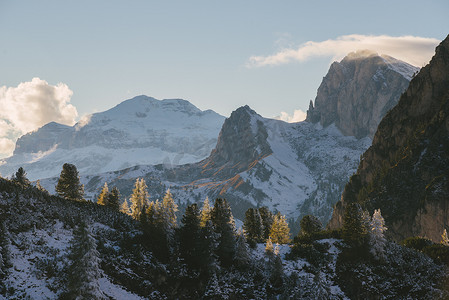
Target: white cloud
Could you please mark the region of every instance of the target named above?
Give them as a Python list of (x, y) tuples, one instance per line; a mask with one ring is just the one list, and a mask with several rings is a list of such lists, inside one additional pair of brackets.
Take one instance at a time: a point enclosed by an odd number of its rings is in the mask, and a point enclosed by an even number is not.
[(305, 120), (307, 115), (304, 111), (300, 110), (294, 110), (293, 115), (289, 115), (289, 114), (285, 112), (281, 112), (280, 114), (281, 115), (274, 118), (280, 120), (290, 123), (300, 122)]
[(252, 67), (273, 66), (295, 62), (302, 62), (312, 58), (321, 56), (330, 57), (334, 60), (339, 60), (349, 53), (361, 49), (365, 49), (374, 51), (380, 54), (386, 54), (409, 63), (416, 66), (421, 67), (428, 63), (434, 53), (436, 47), (440, 41), (433, 38), (429, 38), (410, 36), (404, 36), (396, 37), (384, 35), (377, 36), (352, 34), (338, 37), (335, 39), (331, 39), (321, 42), (309, 41), (297, 47), (286, 48), (272, 55), (266, 56), (251, 56), (247, 63), (247, 67)]
[(78, 115), (76, 108), (69, 103), (73, 93), (66, 84), (59, 83), (55, 86), (49, 84), (45, 81), (38, 78), (34, 78), (29, 82), (20, 83), (17, 87), (8, 87), (4, 86), (0, 87), (0, 126), (0, 157), (3, 156), (11, 155), (14, 148), (14, 143), (18, 137), (28, 132), (35, 130), (49, 122), (54, 121), (62, 124), (73, 125)]
[(12, 140), (8, 138), (0, 137), (0, 157), (5, 157), (11, 155), (15, 147), (15, 142)]

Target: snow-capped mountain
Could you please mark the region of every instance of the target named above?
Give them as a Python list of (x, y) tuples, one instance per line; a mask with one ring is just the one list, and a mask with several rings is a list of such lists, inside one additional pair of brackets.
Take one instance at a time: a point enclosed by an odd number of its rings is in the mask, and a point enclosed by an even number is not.
[(63, 164), (67, 162), (75, 164), (81, 174), (92, 174), (117, 170), (136, 165), (159, 164), (175, 165), (198, 161), (208, 156), (215, 145), (224, 117), (211, 110), (202, 111), (187, 101), (179, 99), (159, 100), (145, 96), (139, 96), (126, 101), (107, 111), (90, 115), (71, 127), (52, 122), (35, 131), (22, 136), (17, 142), (13, 156), (3, 160), (0, 167), (0, 173), (4, 176), (10, 176), (21, 166), (25, 168), (31, 180), (59, 175)]
[[(121, 170), (95, 174), (81, 171), (82, 181), (85, 185), (86, 197), (94, 200), (105, 181), (110, 186), (117, 186), (125, 198), (130, 195), (136, 178), (142, 177), (146, 180), (152, 200), (161, 198), (168, 186), (181, 205), (204, 200), (207, 196), (212, 199), (223, 196), (231, 203), (234, 215), (242, 220), (248, 207), (266, 206), (273, 211), (279, 211), (295, 221), (307, 214), (314, 214), (325, 224), (332, 214), (332, 206), (339, 200), (344, 186), (356, 169), (361, 155), (371, 144), (370, 130), (396, 101), (393, 95), (400, 95), (405, 88), (408, 72), (415, 72), (415, 68), (402, 69), (403, 64), (391, 58), (385, 58), (375, 55), (362, 55), (355, 53), (332, 65), (318, 91), (315, 107), (309, 113), (310, 121), (291, 124), (282, 121), (264, 118), (247, 106), (237, 109), (223, 124), (215, 147), (209, 156), (198, 162), (183, 165), (167, 164), (141, 164)], [(49, 191), (53, 193), (57, 178), (40, 181)], [(360, 131), (357, 112), (361, 112), (370, 122)], [(352, 108), (343, 111), (341, 107)], [(351, 129), (345, 132), (342, 128)]]
[[(264, 118), (247, 106), (235, 110), (224, 123), (215, 148), (209, 157), (197, 163), (178, 166), (156, 165), (138, 166), (118, 171), (81, 177), (88, 197), (94, 197), (106, 181), (109, 186), (117, 186), (124, 197), (130, 195), (136, 178), (142, 177), (146, 180), (151, 198), (161, 198), (168, 187), (181, 205), (204, 200), (207, 196), (212, 199), (223, 196), (231, 203), (234, 215), (242, 220), (247, 208), (255, 206), (268, 206), (271, 211), (277, 210), (296, 220), (300, 216), (312, 213), (327, 222), (332, 211), (332, 206), (339, 198), (342, 188), (356, 168), (361, 154), (370, 146), (372, 140), (368, 137), (361, 139), (343, 135), (334, 125), (324, 128), (320, 125), (307, 122), (290, 124), (282, 121)], [(40, 181), (49, 191), (53, 193), (57, 178)]]

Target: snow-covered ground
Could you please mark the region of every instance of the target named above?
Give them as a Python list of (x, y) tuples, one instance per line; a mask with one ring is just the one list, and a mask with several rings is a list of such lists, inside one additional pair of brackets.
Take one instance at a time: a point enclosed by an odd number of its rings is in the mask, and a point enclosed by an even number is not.
[[(45, 229), (35, 229), (19, 233), (15, 237), (11, 242), (10, 250), (12, 267), (9, 270), (7, 285), (15, 290), (14, 296), (20, 299), (56, 299), (60, 292), (57, 280), (52, 272), (60, 271), (67, 262), (67, 255), (69, 251), (70, 240), (74, 237), (72, 230), (66, 229), (61, 221), (54, 221), (54, 223)], [(140, 297), (127, 291), (122, 287), (111, 282), (107, 276), (104, 274), (99, 280), (100, 287), (105, 295), (114, 299), (143, 299)], [(104, 230), (113, 230), (108, 227), (95, 222), (94, 227), (100, 227)]]

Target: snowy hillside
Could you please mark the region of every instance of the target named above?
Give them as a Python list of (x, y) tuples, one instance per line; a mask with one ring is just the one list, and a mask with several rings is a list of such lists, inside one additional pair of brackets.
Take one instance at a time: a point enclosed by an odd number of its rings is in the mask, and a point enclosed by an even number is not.
[(63, 164), (67, 162), (75, 164), (80, 172), (84, 174), (92, 174), (116, 170), (136, 165), (163, 163), (169, 165), (174, 165), (195, 162), (207, 157), (215, 145), (224, 117), (210, 110), (202, 111), (187, 101), (178, 99), (164, 100), (160, 101), (146, 96), (139, 96), (126, 101), (107, 111), (90, 115), (71, 127), (55, 123), (49, 123), (38, 130), (22, 136), (17, 142), (13, 156), (0, 162), (0, 173), (4, 176), (9, 176), (21, 166), (25, 168), (30, 179), (34, 180), (59, 175)]
[[(88, 220), (88, 230), (91, 250), (90, 254), (99, 262), (94, 271), (98, 275), (88, 274), (89, 299), (268, 299), (272, 297), (280, 299), (363, 299), (379, 298), (398, 299), (447, 299), (447, 292), (438, 285), (445, 278), (447, 269), (422, 253), (388, 242), (385, 248), (385, 259), (380, 263), (365, 255), (359, 248), (356, 256), (340, 237), (338, 232), (319, 232), (314, 235), (297, 236), (290, 244), (275, 245), (272, 252), (266, 252), (266, 244), (258, 243), (252, 250), (240, 234), (235, 241), (235, 259), (233, 267), (225, 267), (218, 261), (208, 266), (213, 272), (192, 269), (179, 255), (177, 251), (171, 252), (171, 260), (164, 261), (153, 252), (154, 242), (148, 243), (148, 232), (142, 231), (142, 224), (128, 216), (104, 206), (85, 202), (76, 202), (50, 196), (31, 187), (22, 190), (17, 184), (0, 179), (1, 192), (0, 197), (0, 254), (0, 299), (70, 299), (70, 294), (76, 292), (70, 284), (72, 266), (78, 263), (73, 257), (77, 249), (73, 245), (82, 241), (79, 231), (83, 219)], [(82, 271), (92, 266), (83, 264)], [(212, 234), (211, 239), (217, 239), (218, 235)], [(178, 240), (172, 245), (177, 245), (183, 241)], [(214, 251), (218, 242), (210, 249)], [(175, 229), (182, 235), (182, 230)]]

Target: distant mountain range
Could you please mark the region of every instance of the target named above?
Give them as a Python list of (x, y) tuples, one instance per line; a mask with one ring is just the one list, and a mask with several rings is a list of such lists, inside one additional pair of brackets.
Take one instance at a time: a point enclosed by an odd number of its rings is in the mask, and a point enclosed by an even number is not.
[[(139, 177), (145, 178), (152, 199), (161, 198), (168, 186), (181, 206), (208, 198), (225, 197), (230, 201), (236, 218), (243, 219), (247, 207), (267, 206), (272, 210), (280, 211), (294, 221), (306, 214), (315, 214), (325, 223), (329, 220), (333, 206), (339, 199), (344, 186), (357, 167), (360, 156), (371, 144), (371, 134), (385, 113), (396, 104), (400, 94), (405, 90), (410, 79), (418, 69), (392, 58), (362, 51), (350, 54), (340, 62), (332, 64), (318, 91), (315, 106), (311, 103), (306, 122), (289, 124), (282, 121), (264, 118), (247, 106), (237, 109), (223, 122), (223, 117), (211, 111), (203, 112), (184, 100), (158, 100), (142, 96), (124, 102), (104, 113), (94, 114), (87, 124), (79, 123), (72, 127), (52, 123), (19, 139), (13, 156), (0, 169), (1, 174), (10, 174), (22, 165), (32, 179), (58, 176), (64, 162), (74, 163), (79, 169), (87, 197), (93, 199), (105, 182), (120, 189), (123, 196), (130, 195), (135, 179)], [(57, 177), (40, 181), (52, 193)]]
[(187, 101), (179, 99), (159, 100), (145, 96), (138, 96), (132, 99), (127, 100), (107, 111), (93, 114), (71, 127), (52, 122), (35, 131), (22, 136), (17, 142), (13, 156), (4, 160), (0, 168), (0, 173), (4, 176), (10, 176), (21, 166), (25, 168), (31, 180), (56, 176), (61, 172), (62, 166), (66, 162), (75, 164), (81, 174), (92, 174), (123, 169), (134, 165), (159, 164), (175, 165), (198, 161), (208, 156), (216, 143), (218, 134), (225, 118), (211, 110), (202, 111)]

